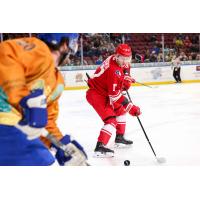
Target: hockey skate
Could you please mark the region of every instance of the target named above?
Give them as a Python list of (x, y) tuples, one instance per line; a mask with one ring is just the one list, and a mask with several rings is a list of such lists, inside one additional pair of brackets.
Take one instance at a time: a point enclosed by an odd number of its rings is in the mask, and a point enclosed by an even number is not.
[(114, 144), (115, 148), (122, 148), (131, 147), (131, 146), (133, 143), (133, 141), (125, 139), (124, 136), (125, 135), (118, 134), (117, 136), (116, 134), (115, 142), (115, 146)]
[(97, 142), (96, 149), (95, 147), (94, 153), (94, 157), (101, 158), (105, 158), (114, 157), (114, 151), (108, 148), (106, 148), (102, 142)]

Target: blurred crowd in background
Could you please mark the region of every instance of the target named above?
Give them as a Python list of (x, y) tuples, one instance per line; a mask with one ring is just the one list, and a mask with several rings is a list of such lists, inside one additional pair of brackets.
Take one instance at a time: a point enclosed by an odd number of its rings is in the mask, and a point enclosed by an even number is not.
[[(118, 44), (122, 43), (126, 43), (130, 45), (132, 49), (132, 62), (135, 63), (163, 62), (171, 62), (173, 57), (179, 57), (181, 61), (200, 60), (200, 33), (91, 33), (93, 34), (85, 33), (81, 33), (79, 39), (79, 48), (77, 53), (73, 56), (71, 55), (70, 63), (67, 63), (67, 65), (98, 65), (102, 63), (104, 59), (115, 52), (115, 48)], [(37, 33), (3, 33), (3, 40), (18, 38), (23, 37), (37, 37)]]

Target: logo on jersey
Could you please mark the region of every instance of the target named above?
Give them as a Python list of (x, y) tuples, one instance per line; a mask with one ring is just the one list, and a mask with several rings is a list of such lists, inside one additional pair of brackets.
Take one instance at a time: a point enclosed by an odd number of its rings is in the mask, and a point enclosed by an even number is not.
[(121, 75), (121, 73), (118, 69), (117, 71), (116, 69), (115, 74), (120, 77)]

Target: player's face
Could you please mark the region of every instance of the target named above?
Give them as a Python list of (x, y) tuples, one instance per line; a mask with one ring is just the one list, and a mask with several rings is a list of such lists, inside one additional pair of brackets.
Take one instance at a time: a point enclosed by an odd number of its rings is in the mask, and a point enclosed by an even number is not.
[(70, 52), (69, 48), (65, 42), (62, 46), (60, 46), (59, 50), (58, 65), (58, 66), (62, 66), (68, 63), (66, 63), (67, 58), (69, 60), (70, 53), (68, 52)]
[(78, 38), (74, 38), (69, 40), (69, 44), (68, 45), (65, 43), (61, 46), (59, 50), (60, 54), (59, 64), (60, 66), (65, 65), (70, 63), (70, 58), (69, 60), (70, 55), (75, 55), (78, 49)]
[(117, 61), (120, 66), (126, 65), (131, 63), (132, 57), (133, 56), (126, 57), (121, 55), (117, 55)]

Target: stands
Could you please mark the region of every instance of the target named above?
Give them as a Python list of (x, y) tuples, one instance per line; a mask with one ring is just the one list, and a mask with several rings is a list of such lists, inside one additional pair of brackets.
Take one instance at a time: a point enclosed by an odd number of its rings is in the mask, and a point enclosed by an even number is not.
[[(170, 62), (174, 55), (179, 56), (183, 61), (190, 60), (199, 60), (200, 56), (199, 33), (161, 33), (102, 33), (98, 33), (92, 34), (84, 33), (79, 35), (83, 40), (83, 65), (90, 65), (99, 64), (107, 57), (115, 52), (115, 48), (118, 44), (123, 42), (128, 44), (131, 46), (133, 53), (133, 58), (132, 62), (136, 63), (141, 62), (164, 62), (162, 61)], [(4, 33), (3, 36), (4, 40), (22, 37), (28, 37), (31, 35), (27, 33)], [(80, 48), (75, 56), (71, 57), (71, 63), (68, 65), (81, 65), (81, 48)], [(164, 38), (164, 58), (163, 60), (162, 43), (162, 35)], [(32, 33), (31, 36), (37, 37), (37, 33)], [(143, 59), (137, 59), (138, 57)]]

